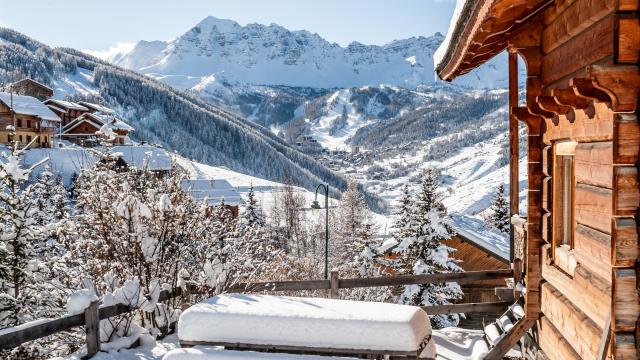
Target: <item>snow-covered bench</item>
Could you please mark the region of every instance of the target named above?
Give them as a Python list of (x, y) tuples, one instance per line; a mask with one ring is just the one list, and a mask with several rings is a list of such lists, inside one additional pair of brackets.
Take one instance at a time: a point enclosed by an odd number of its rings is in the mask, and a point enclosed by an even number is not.
[(384, 355), (417, 358), (430, 343), (431, 327), (427, 314), (419, 307), (392, 304), (328, 299), (257, 295), (228, 294), (213, 297), (191, 307), (181, 315), (178, 325), (178, 334), (181, 346), (186, 347), (197, 345), (222, 346), (226, 349), (267, 351), (289, 353), (380, 356)]

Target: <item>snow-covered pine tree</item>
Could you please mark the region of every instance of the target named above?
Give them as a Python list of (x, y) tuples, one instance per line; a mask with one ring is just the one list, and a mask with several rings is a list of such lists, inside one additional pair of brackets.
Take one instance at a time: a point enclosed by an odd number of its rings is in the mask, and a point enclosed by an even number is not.
[(331, 262), (333, 267), (338, 267), (348, 264), (357, 256), (361, 254), (373, 233), (372, 229), (367, 227), (368, 221), (371, 215), (363, 195), (358, 189), (358, 182), (354, 179), (349, 179), (347, 190), (343, 192), (333, 223), (334, 231), (331, 233), (333, 238), (330, 243)]
[(411, 273), (411, 268), (406, 267), (404, 261), (404, 257), (385, 257), (384, 251), (397, 251), (401, 253), (407, 246), (415, 241), (415, 233), (414, 220), (415, 216), (414, 201), (408, 185), (402, 187), (402, 195), (398, 202), (398, 206), (397, 210), (394, 214), (394, 221), (392, 225), (390, 234), (391, 238), (381, 245), (386, 244), (385, 249), (379, 254), (380, 247), (367, 249), (365, 254), (375, 263), (381, 268), (384, 268), (386, 273), (390, 272), (396, 275), (406, 274), (407, 272)]
[(264, 225), (264, 216), (262, 210), (259, 205), (254, 190), (253, 184), (251, 182), (247, 196), (247, 200), (244, 207), (242, 215), (242, 226), (252, 227), (255, 224), (262, 226)]
[[(438, 273), (461, 272), (458, 262), (451, 255), (455, 250), (443, 244), (442, 241), (449, 239), (455, 234), (447, 216), (445, 207), (438, 198), (437, 190), (439, 181), (439, 174), (433, 169), (427, 169), (422, 173), (420, 189), (415, 204), (412, 227), (414, 235), (403, 239), (396, 249), (401, 255), (405, 273), (411, 273), (417, 275)], [(462, 297), (462, 292), (458, 283), (451, 282), (433, 284), (405, 286), (404, 292), (400, 295), (398, 302), (407, 304), (420, 305), (442, 305), (447, 304)], [(431, 317), (432, 325), (436, 328), (440, 328), (457, 325), (459, 319), (457, 314), (437, 315)]]
[(509, 204), (506, 199), (504, 194), (505, 192), (504, 185), (500, 184), (494, 197), (490, 208), (491, 212), (488, 218), (488, 225), (492, 226), (504, 233), (509, 233), (510, 227), (510, 213)]

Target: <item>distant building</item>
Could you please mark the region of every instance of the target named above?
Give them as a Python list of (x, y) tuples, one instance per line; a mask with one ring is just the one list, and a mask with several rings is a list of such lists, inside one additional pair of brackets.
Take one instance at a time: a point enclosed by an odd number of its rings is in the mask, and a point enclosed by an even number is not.
[(320, 154), (323, 149), (320, 143), (311, 135), (302, 135), (295, 139), (296, 148), (302, 152), (309, 154)]
[(192, 198), (203, 201), (206, 201), (207, 205), (212, 208), (215, 206), (219, 205), (224, 201), (225, 206), (230, 212), (233, 218), (237, 218), (239, 213), (239, 206), (244, 203), (243, 199), (236, 189), (226, 180), (220, 179), (194, 179), (190, 180), (184, 180), (182, 184), (182, 189), (190, 193)]
[(13, 93), (19, 95), (30, 96), (35, 98), (41, 101), (43, 101), (53, 96), (54, 91), (49, 87), (34, 80), (29, 78), (25, 78), (10, 85), (10, 88)]
[(109, 149), (112, 155), (118, 155), (118, 165), (129, 168), (134, 167), (140, 170), (145, 169), (156, 173), (159, 175), (163, 175), (167, 174), (171, 171), (173, 162), (170, 154), (164, 149), (155, 146), (147, 145), (136, 145), (132, 146), (113, 146)]
[(89, 109), (89, 112), (94, 113), (111, 114), (115, 114), (115, 111), (102, 105), (97, 104), (83, 101), (79, 101), (77, 104), (86, 108)]
[(111, 114), (97, 113), (88, 112), (81, 115), (64, 126), (61, 131), (61, 138), (82, 146), (94, 146), (98, 144), (96, 132), (106, 125), (114, 133), (115, 137), (112, 143), (121, 145), (125, 144), (126, 137), (134, 128)]
[(82, 105), (73, 102), (54, 99), (49, 99), (43, 102), (54, 112), (59, 116), (62, 121), (62, 126), (65, 126), (80, 116), (86, 113), (91, 112), (90, 109)]
[(11, 137), (8, 126), (15, 126), (17, 140), (24, 145), (34, 140), (33, 147), (51, 147), (51, 140), (61, 119), (38, 99), (30, 96), (18, 95), (12, 95), (8, 93), (0, 93), (0, 143), (7, 144), (14, 140)]

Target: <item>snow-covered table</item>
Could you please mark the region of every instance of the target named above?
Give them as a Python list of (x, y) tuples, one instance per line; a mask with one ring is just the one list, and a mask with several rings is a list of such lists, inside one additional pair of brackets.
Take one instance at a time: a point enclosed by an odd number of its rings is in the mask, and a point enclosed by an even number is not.
[(178, 335), (182, 346), (207, 345), (223, 346), (228, 349), (260, 350), (290, 353), (384, 355), (415, 357), (422, 352), (429, 343), (431, 336), (431, 328), (428, 316), (420, 307), (382, 303), (313, 298), (258, 295), (227, 294), (213, 297), (191, 307), (181, 315), (178, 325)]

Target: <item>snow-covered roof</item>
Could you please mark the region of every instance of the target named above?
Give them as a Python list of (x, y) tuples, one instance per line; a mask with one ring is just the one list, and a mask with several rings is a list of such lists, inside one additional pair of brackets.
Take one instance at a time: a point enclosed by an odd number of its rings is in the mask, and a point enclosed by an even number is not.
[(48, 86), (41, 83), (30, 78), (24, 78), (20, 80), (12, 84), (12, 85), (16, 85), (25, 82), (30, 82), (35, 84), (52, 92), (54, 91), (53, 89)]
[(489, 253), (499, 258), (508, 262), (510, 261), (510, 241), (509, 236), (492, 227), (486, 226), (485, 222), (481, 219), (467, 215), (455, 213), (450, 215), (455, 230), (461, 237)]
[(213, 205), (220, 204), (223, 199), (226, 205), (239, 205), (244, 203), (243, 199), (236, 189), (225, 179), (190, 179), (188, 180), (184, 180), (181, 185), (182, 189), (190, 193), (193, 198), (200, 200), (205, 200), (206, 198), (208, 204)]
[(77, 103), (62, 100), (54, 99), (47, 99), (44, 104), (55, 104), (57, 107), (67, 109), (67, 110), (71, 109), (73, 110), (88, 111), (89, 109)]
[(102, 124), (95, 122), (88, 118), (82, 117), (82, 116), (75, 119), (62, 128), (62, 134), (67, 134), (71, 133), (71, 131), (83, 123), (87, 123), (93, 126), (94, 128), (99, 129), (101, 128)]
[(15, 95), (15, 93), (11, 99), (11, 94), (2, 92), (0, 92), (0, 101), (7, 106), (11, 106), (13, 103), (13, 111), (18, 114), (35, 116), (44, 120), (55, 121), (61, 121), (59, 117), (48, 107), (39, 100), (31, 96)]
[(63, 128), (62, 132), (67, 133), (82, 123), (86, 122), (99, 129), (106, 124), (113, 130), (123, 130), (129, 132), (136, 130), (124, 121), (117, 118), (112, 115), (107, 114), (91, 113), (85, 113), (70, 122)]
[[(427, 313), (419, 307), (379, 302), (371, 302), (318, 298), (238, 294), (225, 294), (213, 297), (190, 307), (182, 313), (178, 322), (178, 333), (181, 341), (199, 341), (261, 345), (306, 347), (310, 348), (415, 352), (422, 349), (424, 339), (431, 334), (431, 326)], [(212, 269), (213, 272), (222, 270)]]
[(152, 171), (169, 171), (172, 167), (172, 160), (170, 154), (164, 149), (149, 145), (129, 146), (112, 146), (110, 150), (111, 154), (121, 154), (121, 157), (129, 166), (133, 166), (141, 170), (144, 166), (146, 161), (147, 168)]
[(52, 104), (46, 104), (51, 110), (56, 111), (62, 113), (66, 113), (66, 110), (63, 109)]
[(448, 50), (451, 47), (452, 39), (459, 36), (461, 31), (462, 26), (466, 19), (462, 14), (467, 14), (475, 3), (477, 3), (477, 0), (457, 0), (456, 4), (445, 39), (434, 53), (433, 57), (434, 59), (434, 68), (438, 70), (446, 56), (450, 56), (450, 52), (454, 50)]
[(122, 120), (117, 118), (110, 114), (94, 113), (86, 113), (81, 116), (86, 117), (96, 120), (102, 124), (107, 124), (114, 130), (123, 130), (129, 132), (136, 130), (131, 126)]
[(85, 107), (104, 114), (113, 114), (116, 112), (115, 111), (111, 109), (101, 105), (93, 103), (82, 101), (81, 101), (77, 103)]

